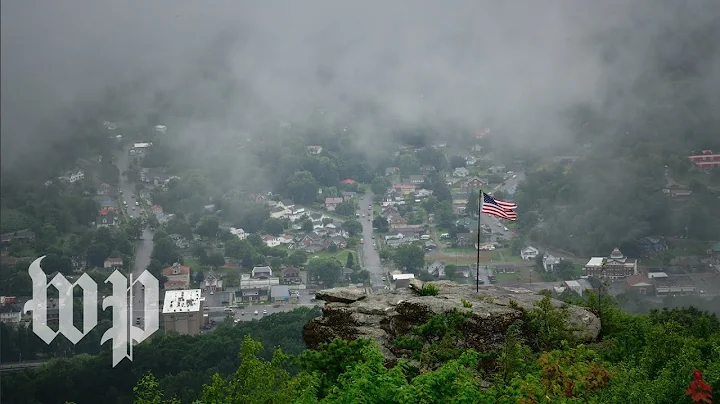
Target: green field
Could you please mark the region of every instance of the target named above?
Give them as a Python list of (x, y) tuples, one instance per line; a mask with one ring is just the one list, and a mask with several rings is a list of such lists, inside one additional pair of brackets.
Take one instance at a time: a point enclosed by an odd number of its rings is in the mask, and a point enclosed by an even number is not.
[(346, 250), (341, 250), (335, 253), (331, 253), (327, 251), (324, 251), (313, 254), (309, 254), (308, 257), (309, 259), (316, 258), (335, 258), (344, 265), (346, 263), (347, 257), (349, 253), (353, 253), (354, 258), (357, 263), (357, 255), (355, 250), (349, 249), (344, 249)]

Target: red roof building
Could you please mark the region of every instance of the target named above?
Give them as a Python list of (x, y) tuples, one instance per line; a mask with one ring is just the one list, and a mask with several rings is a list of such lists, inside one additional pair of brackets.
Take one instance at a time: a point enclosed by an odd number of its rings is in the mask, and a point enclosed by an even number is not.
[(355, 184), (355, 181), (351, 179), (346, 179), (340, 182), (343, 184), (350, 185)]

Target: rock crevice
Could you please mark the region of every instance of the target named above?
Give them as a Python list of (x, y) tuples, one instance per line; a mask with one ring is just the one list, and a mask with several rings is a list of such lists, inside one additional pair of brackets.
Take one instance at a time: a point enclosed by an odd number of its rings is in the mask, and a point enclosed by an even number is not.
[[(322, 316), (309, 322), (303, 329), (303, 338), (309, 349), (316, 349), (320, 344), (329, 342), (338, 337), (346, 339), (371, 338), (378, 342), (386, 358), (390, 360), (397, 359), (402, 350), (398, 350), (394, 344), (396, 338), (410, 333), (414, 327), (424, 324), (432, 315), (450, 312), (454, 309), (470, 314), (468, 320), (463, 327), (463, 346), (483, 352), (496, 348), (504, 341), (507, 330), (513, 323), (524, 318), (526, 311), (531, 309), (544, 297), (526, 289), (491, 286), (483, 287), (478, 294), (474, 286), (462, 285), (447, 281), (433, 282), (439, 291), (437, 296), (422, 296), (418, 293), (422, 286), (422, 282), (414, 281), (409, 288), (382, 291), (368, 296), (361, 288), (336, 288), (317, 292), (316, 299), (326, 301)], [(596, 339), (600, 331), (600, 321), (595, 315), (580, 307), (569, 305), (568, 324), (580, 341), (591, 341)], [(552, 299), (553, 305), (559, 307), (565, 303)]]

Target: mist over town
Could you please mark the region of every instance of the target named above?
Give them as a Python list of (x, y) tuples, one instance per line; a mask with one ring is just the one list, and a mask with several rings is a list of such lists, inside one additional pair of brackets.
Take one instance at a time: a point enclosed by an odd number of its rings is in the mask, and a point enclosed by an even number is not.
[[(711, 402), (720, 384), (720, 43), (720, 3), (713, 1), (526, 1), (270, 2), (10, 1), (1, 4), (0, 287), (0, 401), (10, 403), (337, 403), (556, 402), (643, 403)], [(79, 285), (64, 298), (57, 285), (78, 282), (86, 273), (98, 286), (97, 325), (89, 328)], [(134, 353), (116, 365), (105, 332), (123, 326), (140, 331), (126, 338)], [(157, 279), (157, 284), (129, 284), (129, 296), (117, 296), (108, 278)], [(47, 279), (45, 315), (32, 267), (39, 264)], [(36, 331), (46, 325), (59, 334), (47, 344)], [(73, 344), (67, 331), (74, 323), (83, 337)]]

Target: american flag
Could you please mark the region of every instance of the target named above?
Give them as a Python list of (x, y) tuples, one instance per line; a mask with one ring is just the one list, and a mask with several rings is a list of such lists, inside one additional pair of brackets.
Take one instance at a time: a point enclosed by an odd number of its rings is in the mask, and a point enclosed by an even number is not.
[(517, 220), (517, 213), (513, 210), (517, 208), (516, 204), (509, 202), (498, 200), (483, 192), (483, 200), (481, 212), (487, 214), (495, 216), (499, 218), (513, 221)]

